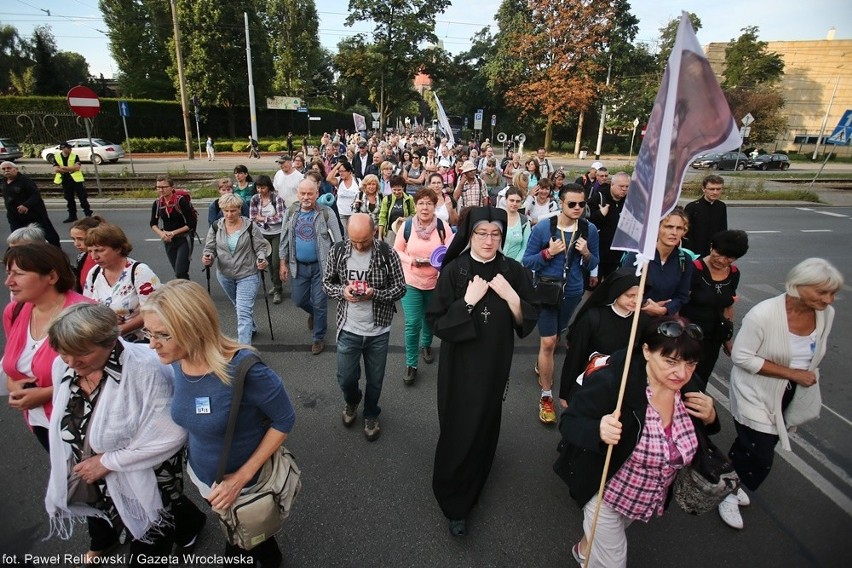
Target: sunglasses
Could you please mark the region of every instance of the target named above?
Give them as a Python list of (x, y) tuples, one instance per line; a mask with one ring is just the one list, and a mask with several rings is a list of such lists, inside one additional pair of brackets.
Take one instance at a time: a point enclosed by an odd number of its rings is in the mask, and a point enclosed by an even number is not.
[(686, 333), (688, 337), (698, 341), (701, 341), (705, 338), (701, 327), (695, 324), (689, 324), (685, 326), (681, 323), (677, 321), (668, 321), (660, 324), (657, 329), (657, 332), (662, 335), (669, 338), (677, 338)]
[(585, 201), (578, 201), (580, 202), (572, 201), (567, 201), (565, 203), (569, 209), (577, 208), (577, 207), (581, 208), (585, 207), (587, 202)]

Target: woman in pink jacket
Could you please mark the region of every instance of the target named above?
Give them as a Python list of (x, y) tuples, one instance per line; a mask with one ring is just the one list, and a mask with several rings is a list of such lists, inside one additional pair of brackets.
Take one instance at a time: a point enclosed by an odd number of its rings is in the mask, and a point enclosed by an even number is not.
[(411, 385), (416, 380), (418, 359), (421, 354), (425, 363), (430, 364), (434, 361), (431, 347), (432, 331), (425, 318), (426, 309), (437, 282), (439, 271), (431, 264), (430, 259), (437, 248), (441, 246), (449, 246), (453, 236), (450, 226), (435, 216), (437, 196), (433, 190), (426, 188), (420, 190), (414, 195), (415, 215), (404, 222), (396, 235), (394, 246), (401, 260), (406, 283), (406, 293), (401, 301), (405, 314), (406, 370), (404, 381), (405, 385)]
[(48, 430), (53, 394), (52, 367), (57, 355), (46, 340), (49, 323), (68, 305), (91, 301), (75, 291), (75, 277), (68, 259), (59, 248), (45, 243), (31, 243), (9, 248), (4, 257), (7, 274), (5, 284), (12, 294), (13, 301), (6, 306), (2, 317), (6, 339), (2, 367), (6, 375), (10, 406), (23, 412), (25, 420), (43, 447), (49, 451)]

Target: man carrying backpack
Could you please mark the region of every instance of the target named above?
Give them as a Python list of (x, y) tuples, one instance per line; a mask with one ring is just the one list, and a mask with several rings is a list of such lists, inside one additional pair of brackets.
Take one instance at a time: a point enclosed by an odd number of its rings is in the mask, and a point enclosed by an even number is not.
[(534, 272), (534, 282), (541, 309), (539, 320), (540, 345), (536, 370), (539, 376), (541, 395), (539, 406), (539, 420), (545, 424), (556, 423), (552, 394), (554, 354), (558, 339), (566, 330), (572, 315), (584, 293), (584, 270), (589, 271), (597, 267), (599, 260), (599, 246), (598, 232), (595, 226), (582, 218), (586, 206), (584, 188), (578, 184), (566, 184), (560, 189), (559, 196), (560, 214), (538, 224), (532, 229), (523, 260), (523, 265)]
[(484, 182), (477, 177), (476, 166), (470, 161), (466, 161), (463, 165), (461, 174), (459, 177), (453, 194), (453, 198), (458, 204), (457, 210), (461, 211), (467, 207), (484, 206), (488, 206), (488, 193)]
[(197, 221), (197, 215), (192, 206), (189, 199), (175, 190), (173, 180), (167, 175), (158, 175), (156, 183), (156, 188), (159, 196), (152, 206), (150, 225), (153, 232), (163, 241), (169, 261), (174, 270), (176, 279), (189, 279), (189, 267), (193, 245), (193, 235), (196, 229)]

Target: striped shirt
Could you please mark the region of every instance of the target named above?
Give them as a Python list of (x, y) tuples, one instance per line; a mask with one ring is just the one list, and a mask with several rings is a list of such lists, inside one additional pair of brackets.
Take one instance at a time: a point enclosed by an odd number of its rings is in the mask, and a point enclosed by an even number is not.
[(606, 483), (603, 500), (611, 507), (628, 518), (648, 522), (655, 514), (660, 517), (663, 513), (668, 489), (674, 480), (678, 470), (691, 462), (697, 450), (698, 445), (692, 421), (681, 399), (680, 393), (675, 393), (675, 409), (671, 427), (671, 436), (667, 437), (660, 416), (650, 403), (651, 397), (650, 387), (646, 387), (646, 395), (649, 401), (646, 411), (644, 430), (632, 454), (613, 477)]

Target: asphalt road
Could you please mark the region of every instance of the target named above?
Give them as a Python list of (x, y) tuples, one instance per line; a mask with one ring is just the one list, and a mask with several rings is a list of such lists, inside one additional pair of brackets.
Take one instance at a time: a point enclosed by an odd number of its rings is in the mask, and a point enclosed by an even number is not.
[[(262, 299), (256, 306), (260, 334), (255, 342), (265, 360), (282, 375), (297, 410), (297, 422), (288, 444), (302, 468), (304, 485), (284, 534), (277, 536), (288, 566), (572, 566), (570, 547), (581, 535), (581, 512), (551, 468), (559, 435), (537, 422), (537, 388), (533, 371), (538, 336), (518, 341), (503, 415), (502, 434), (491, 476), (479, 504), (470, 517), (470, 535), (463, 539), (452, 538), (431, 493), (432, 458), (437, 437), (436, 366), (421, 366), (417, 384), (404, 387), (403, 318), (401, 311), (394, 321), (382, 406), (382, 436), (375, 444), (365, 441), (360, 422), (349, 431), (341, 424), (342, 399), (335, 378), (333, 319), (330, 315), (329, 349), (312, 357), (305, 315), (287, 300), (280, 306), (271, 306), (276, 341), (270, 341)], [(852, 388), (848, 379), (852, 338), (852, 287), (848, 283), (835, 301), (837, 311), (829, 352), (822, 365), (823, 418), (800, 429), (792, 453), (781, 451), (769, 479), (752, 498), (752, 507), (743, 510), (745, 531), (731, 530), (712, 512), (699, 517), (687, 516), (674, 504), (663, 518), (635, 524), (628, 530), (630, 567), (720, 566), (779, 567), (843, 567), (852, 565)], [(739, 263), (742, 273), (738, 317), (759, 301), (782, 292), (786, 271), (803, 257), (819, 255), (832, 260), (852, 284), (852, 208), (730, 208), (730, 226), (750, 230), (751, 250)], [(49, 460), (16, 413), (0, 404), (0, 433), (4, 458), (0, 463), (0, 554), (79, 554), (86, 550), (85, 527), (77, 527), (71, 541), (42, 541), (47, 529), (43, 498)], [(146, 227), (147, 211), (111, 209), (105, 215), (125, 229), (136, 246), (131, 256), (146, 262), (165, 280), (172, 275), (161, 246)], [(212, 517), (196, 551), (204, 555), (222, 552), (222, 538)], [(235, 331), (234, 313), (214, 279), (211, 289), (227, 331)], [(730, 362), (722, 355), (711, 384), (723, 400)], [(730, 414), (722, 410), (723, 430), (715, 441), (726, 450), (734, 437)], [(192, 279), (204, 283), (196, 250)], [(50, 211), (59, 228), (63, 211)], [(9, 232), (4, 222), (0, 239)]]

